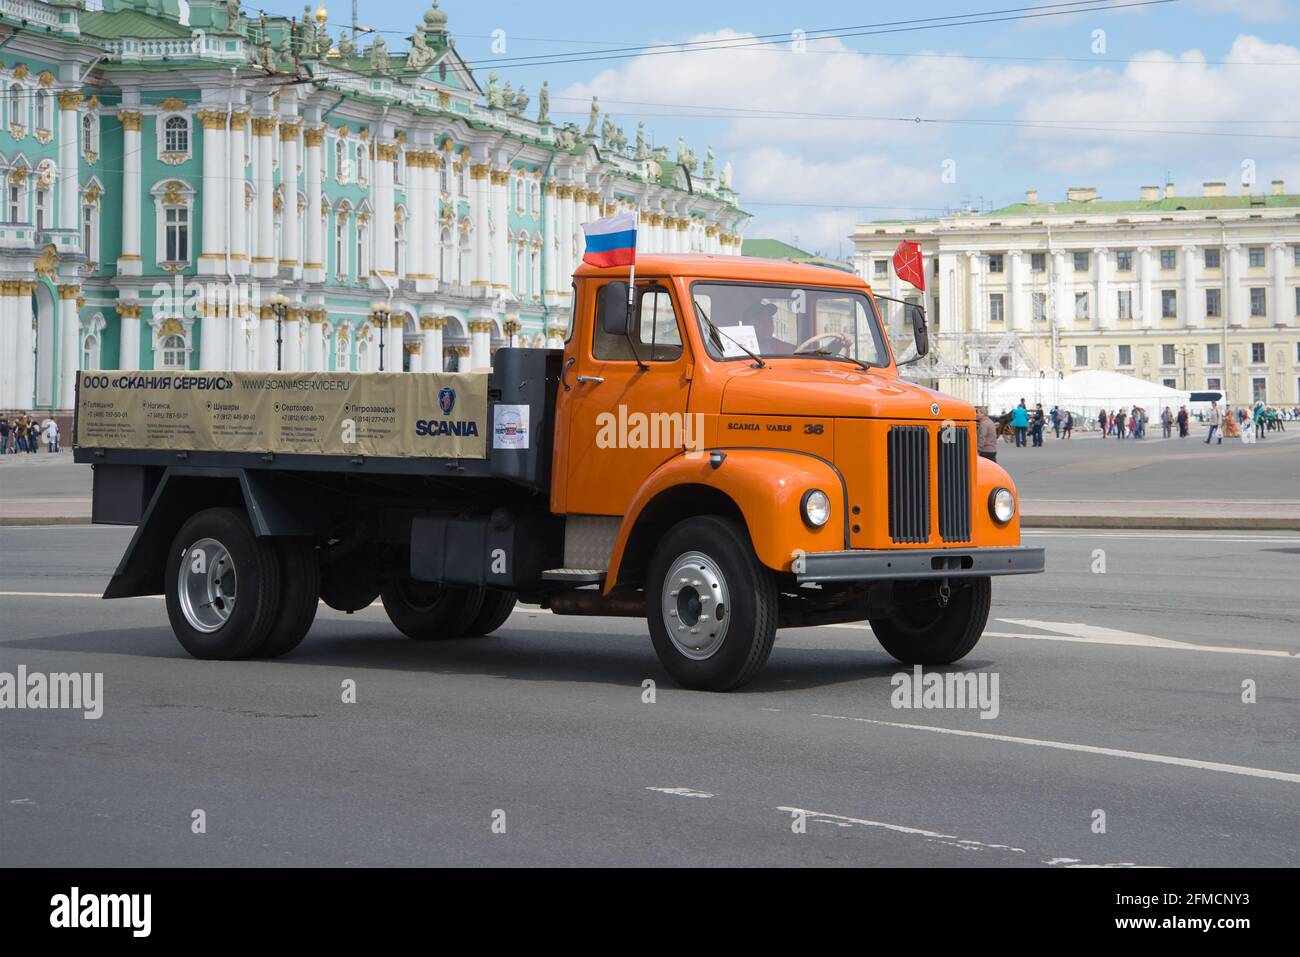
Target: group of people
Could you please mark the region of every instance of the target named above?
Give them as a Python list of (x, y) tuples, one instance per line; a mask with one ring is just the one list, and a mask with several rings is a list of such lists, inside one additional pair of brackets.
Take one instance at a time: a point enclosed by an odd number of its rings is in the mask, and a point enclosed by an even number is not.
[(31, 415), (19, 414), (12, 421), (6, 416), (0, 415), (0, 455), (39, 452), (43, 440), (51, 453), (60, 451), (60, 434), (57, 422), (50, 417), (40, 421)]
[(1009, 415), (1009, 424), (1014, 433), (1016, 447), (1023, 447), (1028, 444), (1034, 447), (1042, 447), (1046, 422), (1050, 419), (1057, 439), (1071, 439), (1075, 420), (1071, 411), (1054, 406), (1049, 414), (1045, 413), (1041, 402), (1037, 403), (1032, 410), (1027, 407), (1026, 401), (1023, 397)]
[[(1252, 411), (1240, 406), (1234, 411), (1227, 403), (1221, 411), (1216, 401), (1211, 403), (1211, 408), (1207, 418), (1208, 426), (1205, 444), (1210, 444), (1217, 434), (1217, 444), (1221, 444), (1225, 436), (1229, 438), (1240, 437), (1254, 429), (1254, 440), (1263, 440), (1267, 431), (1285, 431), (1285, 422), (1288, 416), (1285, 412), (1274, 407), (1266, 407), (1263, 402), (1257, 402)], [(1246, 435), (1248, 441), (1252, 436)]]
[[(1111, 412), (1103, 409), (1098, 414), (1097, 422), (1102, 438), (1113, 436), (1120, 439), (1129, 438), (1141, 439), (1146, 437), (1146, 427), (1150, 417), (1143, 407), (1133, 406), (1126, 410), (1122, 407)], [(1162, 414), (1162, 427), (1165, 413), (1169, 413), (1168, 406)], [(1180, 411), (1180, 415), (1185, 414), (1185, 409)], [(1165, 432), (1165, 437), (1169, 437), (1169, 432)], [(1171, 413), (1170, 418), (1171, 424), (1173, 418)]]

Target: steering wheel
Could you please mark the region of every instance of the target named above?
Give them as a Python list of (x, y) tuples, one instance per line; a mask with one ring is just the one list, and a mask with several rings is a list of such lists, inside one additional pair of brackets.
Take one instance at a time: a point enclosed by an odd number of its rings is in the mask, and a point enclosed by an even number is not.
[(795, 347), (794, 354), (802, 353), (814, 344), (829, 340), (833, 340), (839, 345), (838, 354), (847, 354), (851, 343), (851, 338), (845, 333), (834, 332), (814, 335), (805, 340)]

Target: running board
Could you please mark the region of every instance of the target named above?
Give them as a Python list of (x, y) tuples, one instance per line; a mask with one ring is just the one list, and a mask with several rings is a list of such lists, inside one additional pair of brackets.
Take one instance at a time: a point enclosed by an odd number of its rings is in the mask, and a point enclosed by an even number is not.
[(607, 572), (597, 569), (567, 568), (557, 568), (543, 571), (542, 576), (543, 580), (548, 581), (562, 582), (570, 584), (599, 584), (603, 582)]

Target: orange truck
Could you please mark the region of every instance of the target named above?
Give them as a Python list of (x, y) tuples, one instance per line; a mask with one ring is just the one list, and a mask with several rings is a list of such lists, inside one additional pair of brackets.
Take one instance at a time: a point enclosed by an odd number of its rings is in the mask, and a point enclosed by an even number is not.
[[(351, 613), (380, 600), (395, 627), (415, 640), (484, 636), (503, 626), (518, 601), (565, 615), (645, 617), (656, 654), (671, 677), (688, 688), (722, 691), (742, 687), (763, 667), (779, 629), (866, 620), (887, 652), (904, 663), (947, 664), (968, 655), (986, 627), (993, 576), (1043, 571), (1044, 549), (1021, 545), (1016, 488), (1002, 467), (977, 455), (973, 407), (900, 378), (873, 292), (862, 279), (836, 270), (742, 257), (642, 256), (631, 287), (627, 268), (580, 268), (574, 277), (572, 317), (563, 350), (499, 349), (490, 372), (455, 374), (264, 373), (83, 373), (79, 381), (75, 459), (94, 465), (93, 520), (137, 527), (103, 597), (163, 594), (174, 633), (196, 658), (277, 657), (300, 644), (321, 603)], [(395, 445), (350, 453), (269, 419), (295, 409), (332, 427), (329, 409), (293, 402), (259, 406), (235, 440), (204, 416), (241, 408), (235, 390), (260, 397), (291, 387), (300, 395), (362, 395), (367, 388), (414, 389), (385, 407)], [(122, 431), (143, 406), (150, 418), (192, 423)], [(415, 443), (432, 434), (460, 444), (427, 455)], [(352, 400), (340, 406), (344, 432), (370, 404)], [(928, 348), (924, 314), (912, 306), (918, 355)]]

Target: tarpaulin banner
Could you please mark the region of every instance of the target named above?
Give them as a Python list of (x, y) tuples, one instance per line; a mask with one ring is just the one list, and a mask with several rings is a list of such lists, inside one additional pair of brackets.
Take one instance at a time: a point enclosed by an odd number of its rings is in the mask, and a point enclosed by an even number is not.
[(308, 453), (394, 457), (485, 458), (488, 427), (487, 373), (436, 373), (82, 372), (79, 376), (76, 440), (81, 447), (270, 453)]

